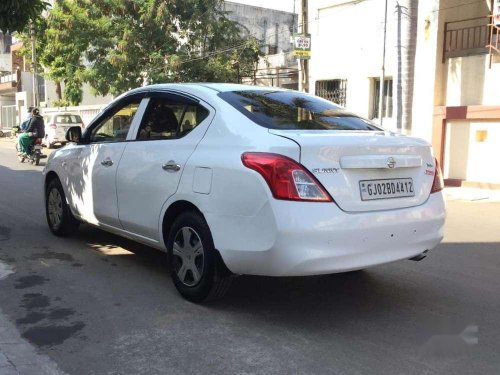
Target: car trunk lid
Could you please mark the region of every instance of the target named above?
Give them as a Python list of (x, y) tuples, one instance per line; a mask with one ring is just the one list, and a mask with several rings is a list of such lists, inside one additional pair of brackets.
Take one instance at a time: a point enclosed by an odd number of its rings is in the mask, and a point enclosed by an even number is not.
[(280, 130), (270, 129), (269, 133), (296, 141), (300, 148), (300, 163), (308, 168), (329, 193), (340, 208), (346, 211), (355, 212), (384, 210), (402, 208), (420, 205), (428, 199), (434, 178), (435, 163), (428, 143), (420, 139), (395, 135), (393, 133), (374, 131), (302, 130)]

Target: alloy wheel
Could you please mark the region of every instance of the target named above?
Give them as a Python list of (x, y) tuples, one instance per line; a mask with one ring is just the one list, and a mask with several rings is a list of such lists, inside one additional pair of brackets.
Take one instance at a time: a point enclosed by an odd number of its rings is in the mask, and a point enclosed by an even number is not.
[(204, 251), (202, 242), (197, 232), (192, 227), (183, 227), (178, 230), (175, 236), (173, 245), (174, 267), (174, 271), (181, 282), (187, 286), (192, 287), (198, 284), (203, 274), (204, 266)]
[(62, 203), (63, 205), (62, 198), (60, 193), (57, 188), (52, 188), (48, 196), (48, 213), (51, 225), (55, 228), (57, 228), (61, 225), (63, 216), (63, 208)]

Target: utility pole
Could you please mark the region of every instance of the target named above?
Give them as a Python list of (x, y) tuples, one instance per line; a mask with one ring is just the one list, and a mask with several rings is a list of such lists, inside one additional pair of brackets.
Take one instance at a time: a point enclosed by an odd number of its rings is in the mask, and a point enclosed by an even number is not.
[(383, 41), (383, 45), (382, 64), (380, 81), (379, 102), (379, 118), (380, 126), (384, 125), (383, 124), (383, 112), (384, 96), (385, 74), (385, 66), (386, 44), (386, 40), (387, 18), (387, 10), (388, 0), (385, 0), (385, 7), (384, 24)]
[(32, 86), (32, 93), (33, 105), (34, 107), (38, 107), (38, 102), (37, 104), (38, 96), (37, 71), (37, 67), (36, 46), (35, 33), (35, 29), (33, 21), (30, 24), (31, 47), (32, 49), (32, 71), (33, 75)]
[[(309, 91), (309, 60), (305, 59), (299, 59), (299, 90), (308, 93)], [(301, 10), (299, 14), (299, 24), (301, 28), (301, 34), (308, 34), (308, 0), (301, 0)]]

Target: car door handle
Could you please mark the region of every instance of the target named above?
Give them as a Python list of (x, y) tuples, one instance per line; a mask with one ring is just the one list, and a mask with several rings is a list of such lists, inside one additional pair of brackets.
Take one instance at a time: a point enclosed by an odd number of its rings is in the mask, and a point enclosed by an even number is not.
[(180, 170), (181, 168), (181, 166), (173, 161), (169, 161), (168, 163), (162, 165), (162, 169), (166, 171), (171, 171), (176, 172)]
[(102, 165), (106, 167), (109, 167), (113, 165), (113, 161), (110, 159), (108, 158), (104, 160), (101, 162), (101, 166)]

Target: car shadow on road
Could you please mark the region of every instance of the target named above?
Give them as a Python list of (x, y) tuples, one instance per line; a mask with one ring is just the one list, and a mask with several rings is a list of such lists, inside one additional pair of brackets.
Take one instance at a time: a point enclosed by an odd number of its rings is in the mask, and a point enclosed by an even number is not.
[[(96, 254), (90, 258), (104, 260), (110, 265), (118, 265), (112, 271), (117, 277), (127, 277), (127, 283), (113, 287), (114, 301), (121, 303), (119, 307), (113, 305), (108, 308), (134, 308), (142, 296), (148, 296), (148, 308), (154, 317), (156, 311), (162, 311), (162, 315), (180, 311), (184, 314), (206, 313), (217, 322), (217, 317), (230, 317), (230, 324), (240, 326), (262, 327), (293, 335), (318, 336), (322, 340), (333, 335), (342, 340), (349, 336), (372, 340), (384, 340), (387, 335), (398, 341), (402, 338), (411, 343), (413, 350), (421, 351), (425, 357), (442, 348), (430, 340), (443, 334), (451, 333), (451, 340), (461, 348), (460, 353), (473, 353), (469, 344), (463, 342), (459, 333), (471, 327), (475, 330), (483, 323), (476, 316), (476, 306), (482, 304), (475, 287), (456, 283), (454, 271), (463, 262), (471, 263), (469, 253), (473, 248), (475, 253), (495, 257), (499, 243), (445, 243), (440, 245), (435, 254), (422, 262), (403, 261), (350, 273), (302, 277), (277, 277), (243, 276), (235, 277), (233, 285), (225, 298), (200, 305), (187, 303), (176, 291), (170, 280), (165, 253), (127, 239), (103, 231), (88, 225), (83, 225), (73, 239), (81, 243), (81, 248), (74, 254), (78, 260), (82, 253)], [(127, 292), (133, 282), (135, 293), (132, 300)], [(482, 266), (479, 262), (471, 272), (481, 271)], [(102, 273), (102, 267), (93, 271)], [(92, 275), (89, 267), (86, 275)]]
[[(429, 279), (423, 284), (412, 283), (407, 274), (405, 278), (399, 278), (409, 267), (413, 279), (417, 279), (425, 275), (418, 273), (426, 267), (425, 262), (432, 262), (433, 252), (430, 256), (422, 262), (401, 261), (390, 264), (353, 272), (314, 276), (294, 277), (236, 276), (228, 294), (224, 299), (208, 304), (213, 308), (246, 308), (251, 304), (300, 306), (302, 310), (312, 302), (315, 306), (333, 304), (338, 307), (339, 302), (348, 303), (356, 303), (360, 308), (363, 304), (378, 303), (391, 304), (391, 300), (397, 304), (402, 304), (406, 301), (413, 301), (420, 292), (428, 294), (438, 289), (428, 287)], [(160, 270), (168, 275), (166, 256), (164, 252), (122, 237), (101, 230), (92, 226), (83, 224), (76, 236), (79, 240), (85, 242), (87, 246), (103, 254), (112, 253), (114, 249), (124, 249), (136, 256), (128, 258), (134, 263), (138, 263), (148, 269)], [(481, 248), (485, 251), (496, 251), (500, 244), (496, 243), (447, 243), (439, 245), (439, 253), (452, 252), (465, 252), (470, 248)]]
[(104, 256), (111, 256), (115, 259), (120, 259), (121, 262), (133, 263), (143, 266), (147, 270), (165, 273), (167, 269), (166, 253), (153, 248), (114, 234), (107, 232), (86, 224), (82, 224), (75, 236), (76, 239), (85, 243), (88, 247)]
[[(283, 277), (237, 276), (226, 298), (205, 304), (209, 309), (246, 313), (265, 314), (272, 313), (278, 316), (286, 313), (288, 320), (328, 319), (333, 312), (347, 317), (354, 314), (360, 317), (366, 314), (381, 313), (385, 311), (402, 312), (418, 307), (419, 300), (435, 301), (437, 303), (444, 298), (451, 299), (442, 286), (432, 278), (427, 277), (425, 271), (428, 266), (424, 262), (433, 262), (431, 253), (430, 257), (422, 262), (403, 261), (355, 272), (305, 277)], [(127, 239), (85, 225), (79, 231), (78, 238), (92, 248), (104, 254), (115, 249), (123, 249), (136, 255), (131, 257), (118, 257), (131, 265), (144, 267), (144, 272), (161, 273), (166, 278), (170, 277), (165, 253)], [(440, 244), (439, 251), (440, 258), (447, 252), (467, 252), (469, 248), (481, 246), (484, 251), (495, 251), (499, 244), (495, 243), (480, 244), (472, 243)], [(461, 309), (458, 300), (450, 299), (450, 305), (456, 304), (456, 309)], [(168, 283), (169, 289), (174, 286)]]

